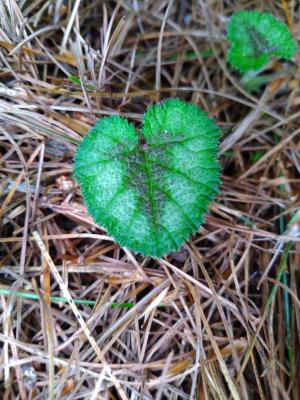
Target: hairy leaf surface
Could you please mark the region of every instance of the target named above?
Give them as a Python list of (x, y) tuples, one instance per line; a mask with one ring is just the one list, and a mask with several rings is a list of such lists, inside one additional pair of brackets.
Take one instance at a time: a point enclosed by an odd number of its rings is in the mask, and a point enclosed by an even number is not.
[(150, 107), (144, 116), (144, 124), (142, 132), (137, 132), (132, 124), (125, 119), (115, 116), (100, 119), (83, 140), (76, 152), (74, 174), (81, 187), (88, 210), (98, 224), (104, 227), (121, 245), (144, 255), (159, 257), (178, 249), (189, 236), (198, 230), (208, 206), (217, 192), (220, 172), (219, 164), (216, 158), (220, 134), (218, 128), (205, 112), (195, 105), (176, 99), (170, 99)]
[(232, 67), (239, 70), (243, 73), (249, 71), (256, 71), (262, 68), (269, 60), (272, 57), (282, 58), (288, 60), (294, 56), (296, 51), (296, 43), (290, 32), (285, 24), (275, 18), (270, 14), (266, 12), (248, 11), (241, 11), (233, 14), (229, 21), (227, 29), (227, 37), (231, 45), (228, 55), (228, 60)]

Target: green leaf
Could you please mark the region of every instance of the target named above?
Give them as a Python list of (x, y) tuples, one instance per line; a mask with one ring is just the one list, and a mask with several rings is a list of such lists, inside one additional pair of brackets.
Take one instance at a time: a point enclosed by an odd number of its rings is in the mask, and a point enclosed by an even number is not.
[(250, 155), (251, 162), (254, 163), (256, 162), (264, 156), (265, 152), (266, 151), (260, 150), (256, 150), (258, 151), (251, 152)]
[(228, 60), (232, 67), (243, 73), (251, 70), (258, 71), (268, 63), (271, 57), (275, 57), (290, 60), (295, 54), (297, 45), (295, 41), (285, 24), (275, 18), (270, 14), (266, 12), (248, 11), (241, 11), (233, 14), (229, 21), (227, 28), (227, 38), (231, 45), (228, 54)]
[(79, 85), (81, 85), (81, 80), (77, 77), (73, 75), (69, 75), (68, 78), (70, 81)]
[(151, 106), (144, 116), (144, 126), (142, 132), (137, 132), (132, 124), (125, 119), (115, 116), (100, 119), (83, 140), (76, 152), (74, 174), (81, 187), (88, 210), (98, 224), (104, 227), (121, 245), (147, 256), (160, 257), (179, 248), (190, 235), (198, 230), (208, 206), (216, 194), (219, 182), (220, 168), (216, 157), (220, 136), (219, 129), (203, 110), (195, 105), (176, 99), (169, 99), (162, 103)]
[(270, 80), (274, 78), (276, 74), (269, 74), (257, 75), (257, 72), (249, 71), (248, 73), (244, 74), (240, 82), (244, 89), (248, 92), (259, 92), (262, 85), (263, 85), (270, 82)]
[(171, 56), (170, 57), (169, 59), (173, 61), (175, 61), (180, 57), (178, 56), (183, 55), (185, 60), (193, 60), (197, 59), (198, 56), (200, 56), (203, 58), (207, 58), (214, 55), (214, 53), (213, 49), (209, 48), (208, 49), (204, 49), (200, 51), (197, 52), (193, 51), (187, 51), (182, 54), (183, 53), (176, 53)]

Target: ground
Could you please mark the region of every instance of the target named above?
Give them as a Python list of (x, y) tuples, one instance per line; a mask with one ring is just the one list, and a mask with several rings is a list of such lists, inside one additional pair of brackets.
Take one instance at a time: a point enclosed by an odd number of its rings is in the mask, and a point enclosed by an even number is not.
[[(300, 230), (300, 133), (299, 52), (289, 61), (272, 59), (263, 72), (263, 84), (250, 91), (242, 85), (241, 74), (227, 63), (226, 25), (233, 12), (244, 9), (267, 11), (287, 25), (297, 41), (300, 32), (299, 5), (296, 1), (160, 1), (104, 1), (96, 0), (16, 1), (0, 1), (0, 142), (0, 305), (1, 317), (0, 340), (0, 390), (2, 399), (228, 399), (300, 399), (299, 348), (300, 326), (299, 300)], [(126, 117), (139, 129), (145, 110), (152, 104), (170, 97), (192, 102), (208, 112), (223, 133), (218, 153), (222, 171), (220, 191), (198, 232), (186, 241), (181, 250), (159, 259), (144, 257), (120, 246), (87, 212), (79, 186), (73, 176), (73, 156), (81, 140), (100, 117), (117, 114)]]

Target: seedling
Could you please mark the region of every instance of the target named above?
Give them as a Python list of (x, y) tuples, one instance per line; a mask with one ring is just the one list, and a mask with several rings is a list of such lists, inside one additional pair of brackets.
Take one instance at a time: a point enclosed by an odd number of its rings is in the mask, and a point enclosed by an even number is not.
[[(249, 85), (258, 85), (262, 83), (255, 77), (272, 58), (282, 58), (289, 61), (295, 54), (297, 45), (295, 41), (285, 24), (266, 12), (248, 11), (241, 11), (233, 14), (229, 21), (227, 28), (227, 37), (231, 46), (228, 53), (228, 61), (233, 68), (239, 70), (245, 77), (245, 83)], [(250, 78), (253, 82), (249, 83)]]
[(125, 119), (118, 116), (101, 118), (82, 141), (75, 155), (74, 174), (81, 187), (88, 210), (98, 224), (102, 226), (123, 246), (147, 256), (160, 257), (178, 249), (189, 236), (198, 230), (209, 205), (216, 194), (219, 182), (220, 168), (216, 157), (220, 135), (219, 129), (203, 110), (197, 106), (177, 99), (169, 99), (162, 103), (151, 106), (144, 115), (144, 124), (142, 130), (138, 131)]

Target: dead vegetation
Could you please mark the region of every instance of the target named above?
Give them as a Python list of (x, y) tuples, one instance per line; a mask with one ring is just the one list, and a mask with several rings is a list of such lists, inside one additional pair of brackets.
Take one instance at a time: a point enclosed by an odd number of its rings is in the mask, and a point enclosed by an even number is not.
[[(225, 31), (227, 19), (238, 8), (262, 8), (288, 23), (296, 39), (300, 36), (299, 4), (295, 1), (261, 2), (257, 1), (113, 1), (87, 0), (25, 1), (5, 0), (0, 3), (0, 95), (0, 177), (1, 181), (0, 282), (1, 315), (0, 390), (3, 399), (283, 399), (299, 399), (299, 340), (300, 330), (299, 299), (300, 165), (299, 58), (290, 63), (272, 62), (268, 71), (274, 77), (256, 93), (249, 94), (239, 85), (240, 76), (227, 67)], [(116, 113), (127, 117), (139, 125), (146, 107), (154, 101), (175, 96), (197, 103), (215, 118), (223, 133), (220, 155), (223, 173), (220, 193), (199, 232), (180, 251), (160, 260), (146, 259), (122, 249), (87, 215), (79, 189), (72, 177), (72, 158), (77, 144), (99, 117)]]

